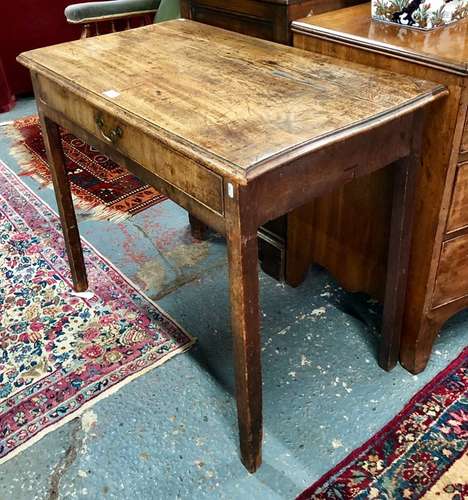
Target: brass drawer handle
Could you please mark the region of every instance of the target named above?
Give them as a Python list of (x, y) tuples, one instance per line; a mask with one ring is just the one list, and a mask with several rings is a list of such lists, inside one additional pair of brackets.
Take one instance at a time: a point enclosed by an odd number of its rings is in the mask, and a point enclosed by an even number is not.
[(97, 116), (96, 121), (96, 123), (104, 139), (108, 142), (115, 144), (119, 138), (123, 137), (123, 130), (118, 126), (110, 131), (107, 135), (105, 131), (105, 126), (103, 118), (101, 116)]

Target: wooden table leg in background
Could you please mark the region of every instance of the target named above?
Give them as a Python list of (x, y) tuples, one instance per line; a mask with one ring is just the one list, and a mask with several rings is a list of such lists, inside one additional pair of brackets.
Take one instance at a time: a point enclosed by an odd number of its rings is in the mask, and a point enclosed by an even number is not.
[(202, 222), (193, 215), (189, 213), (188, 217), (189, 217), (190, 228), (191, 230), (191, 234), (193, 238), (201, 241), (206, 240), (208, 227)]
[(88, 283), (77, 221), (72, 198), (69, 178), (65, 170), (64, 159), (62, 144), (58, 125), (50, 120), (39, 111), (40, 122), (53, 182), (54, 190), (56, 198), (70, 267), (71, 271), (74, 289), (79, 292), (84, 291), (88, 288)]
[(393, 198), (390, 239), (382, 328), (382, 333), (379, 357), (379, 366), (388, 371), (395, 367), (399, 357), (400, 342), (406, 294), (408, 271), (410, 256), (413, 220), (415, 205), (415, 194), (417, 174), (421, 159), (418, 147), (418, 151), (409, 156), (398, 161), (394, 166), (395, 173), (394, 177)]
[(241, 205), (242, 188), (235, 188), (234, 198), (226, 197), (227, 240), (229, 265), (232, 333), (234, 345), (234, 360), (236, 384), (236, 393), (241, 456), (243, 463), (249, 472), (254, 473), (261, 464), (262, 432), (262, 382), (258, 266), (257, 227), (253, 226), (251, 213), (246, 205)]

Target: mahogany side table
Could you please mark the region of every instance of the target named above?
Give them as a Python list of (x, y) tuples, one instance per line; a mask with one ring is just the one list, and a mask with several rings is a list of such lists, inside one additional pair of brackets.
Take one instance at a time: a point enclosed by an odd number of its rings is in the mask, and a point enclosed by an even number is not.
[(193, 214), (198, 219), (227, 237), (237, 407), (242, 460), (248, 470), (254, 472), (261, 463), (262, 425), (262, 377), (257, 245), (257, 227), (357, 177), (364, 176), (391, 164), (396, 176), (389, 251), (389, 267), (379, 362), (384, 369), (391, 369), (397, 362), (412, 225), (414, 183), (420, 161), (422, 111), (431, 103), (447, 94), (445, 86), (352, 64), (344, 65), (337, 60), (190, 21), (178, 20), (98, 37), (85, 39), (23, 53), (18, 60), (31, 70), (74, 286), (79, 292), (89, 287), (74, 208), (64, 164), (58, 124), (62, 126), (123, 165)]

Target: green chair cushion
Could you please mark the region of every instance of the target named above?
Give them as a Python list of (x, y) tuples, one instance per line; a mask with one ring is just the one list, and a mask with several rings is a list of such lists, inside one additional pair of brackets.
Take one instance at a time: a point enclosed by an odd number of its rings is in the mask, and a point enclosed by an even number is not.
[(74, 4), (65, 8), (65, 16), (68, 21), (72, 23), (80, 23), (97, 18), (136, 12), (153, 10), (157, 9), (160, 3), (164, 3), (165, 0), (138, 0), (108, 0), (95, 2)]
[(173, 19), (177, 19), (181, 17), (180, 10), (180, 0), (161, 0), (155, 20), (155, 22), (161, 22)]

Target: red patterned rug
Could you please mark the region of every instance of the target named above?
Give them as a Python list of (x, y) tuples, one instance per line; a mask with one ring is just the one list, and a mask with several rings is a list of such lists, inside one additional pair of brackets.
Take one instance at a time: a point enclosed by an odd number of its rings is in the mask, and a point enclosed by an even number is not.
[[(144, 183), (126, 169), (112, 161), (106, 156), (65, 130), (61, 130), (62, 140), (66, 161), (66, 168), (69, 175), (76, 206), (89, 212), (93, 218), (120, 221), (166, 199), (167, 198), (150, 186)], [(52, 182), (47, 161), (46, 152), (37, 115), (14, 121), (16, 122), (1, 130), (15, 139), (15, 144), (11, 151), (18, 160), (22, 168), (22, 174), (35, 176), (41, 183), (48, 185)]]
[(327, 499), (333, 500), (370, 499), (383, 500), (418, 499), (463, 500), (468, 498), (468, 347), (461, 355), (419, 392), (411, 400), (400, 413), (379, 432), (299, 496), (296, 500)]
[(1, 464), (48, 433), (72, 419), (104, 397), (108, 396), (127, 383), (191, 347), (194, 340), (87, 243), (82, 241), (90, 284), (89, 293), (74, 294), (59, 219), (51, 209), (21, 182), (19, 178), (0, 161), (0, 460)]

